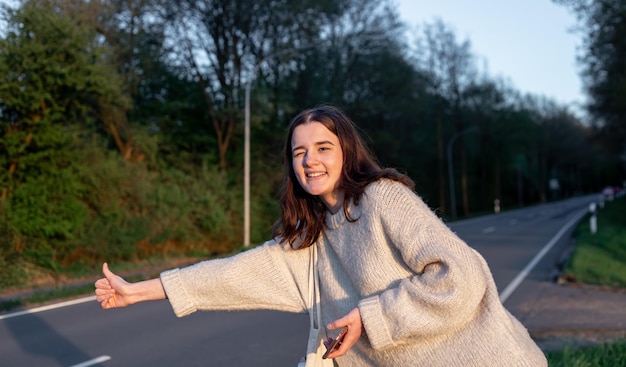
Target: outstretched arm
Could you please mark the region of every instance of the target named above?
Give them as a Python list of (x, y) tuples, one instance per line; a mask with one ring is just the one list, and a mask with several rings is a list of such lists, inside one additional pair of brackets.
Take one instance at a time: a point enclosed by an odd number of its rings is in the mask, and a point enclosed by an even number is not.
[(102, 309), (118, 308), (145, 301), (156, 300), (161, 300), (166, 298), (165, 292), (159, 278), (133, 283), (129, 283), (119, 276), (110, 271), (107, 263), (103, 263), (102, 270), (105, 277), (95, 281), (95, 289), (96, 299), (101, 305)]

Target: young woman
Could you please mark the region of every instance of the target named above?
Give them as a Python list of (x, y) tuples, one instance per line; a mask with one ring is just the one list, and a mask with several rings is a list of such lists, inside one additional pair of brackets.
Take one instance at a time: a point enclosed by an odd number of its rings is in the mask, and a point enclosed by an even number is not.
[(489, 269), (483, 258), (454, 234), (427, 206), (415, 192), (412, 180), (394, 170), (380, 168), (360, 138), (353, 122), (338, 109), (326, 105), (300, 112), (290, 123), (285, 148), (285, 177), (280, 200), (282, 214), (273, 229), (274, 240), (230, 258), (206, 261), (187, 268), (170, 270), (161, 274), (160, 278), (136, 283), (127, 283), (103, 265), (104, 278), (95, 282), (97, 299), (104, 309), (126, 306), (137, 302), (167, 298), (177, 316), (182, 317), (198, 310), (270, 309), (291, 312), (309, 312), (313, 318), (306, 366), (315, 366), (325, 349), (318, 347), (329, 331), (347, 326), (348, 331), (340, 347), (329, 355), (337, 366), (529, 366), (548, 366), (545, 357), (524, 328), (502, 305)]

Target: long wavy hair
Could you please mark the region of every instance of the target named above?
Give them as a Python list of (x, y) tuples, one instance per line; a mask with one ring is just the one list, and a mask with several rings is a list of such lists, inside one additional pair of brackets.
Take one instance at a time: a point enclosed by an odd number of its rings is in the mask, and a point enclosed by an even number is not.
[(288, 241), (292, 245), (299, 242), (299, 248), (303, 248), (313, 245), (323, 231), (327, 208), (319, 197), (309, 194), (303, 189), (298, 181), (294, 170), (292, 156), (292, 138), (295, 128), (300, 125), (315, 122), (320, 123), (338, 137), (343, 154), (343, 164), (339, 187), (344, 190), (343, 211), (349, 221), (354, 222), (359, 218), (352, 218), (347, 210), (351, 200), (357, 206), (367, 185), (382, 178), (386, 178), (401, 182), (411, 189), (415, 190), (414, 182), (406, 175), (399, 173), (396, 169), (380, 167), (369, 148), (365, 145), (358, 132), (355, 124), (339, 109), (332, 106), (324, 105), (303, 111), (293, 118), (289, 126), (285, 144), (284, 157), (284, 167), (285, 175), (280, 194), (281, 216), (272, 229), (273, 237)]

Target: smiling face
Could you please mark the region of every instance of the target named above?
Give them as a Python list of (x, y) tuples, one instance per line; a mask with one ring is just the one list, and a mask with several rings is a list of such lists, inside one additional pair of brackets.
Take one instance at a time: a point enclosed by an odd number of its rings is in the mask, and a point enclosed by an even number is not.
[(319, 196), (326, 206), (332, 213), (336, 213), (341, 207), (343, 203), (344, 192), (341, 188), (341, 176), (343, 165), (343, 152), (338, 137), (320, 123), (314, 121), (298, 125), (293, 131), (291, 142), (292, 164), (295, 175), (302, 188), (308, 193), (315, 196)]

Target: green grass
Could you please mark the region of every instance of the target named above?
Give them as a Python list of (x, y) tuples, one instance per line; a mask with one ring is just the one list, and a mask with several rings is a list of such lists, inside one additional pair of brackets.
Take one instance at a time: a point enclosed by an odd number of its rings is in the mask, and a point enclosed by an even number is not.
[(566, 274), (573, 275), (578, 282), (588, 284), (618, 287), (622, 288), (626, 287), (626, 197), (622, 197), (613, 201), (606, 203), (604, 208), (600, 209), (597, 216), (597, 231), (594, 235), (590, 233), (589, 220), (584, 220), (578, 228), (576, 248), (568, 265), (565, 270)]
[[(602, 285), (622, 288), (626, 287), (626, 196), (604, 204), (606, 205), (598, 211), (597, 220), (598, 231), (594, 234), (590, 233), (589, 219), (583, 221), (576, 230), (577, 241), (575, 250), (565, 272), (573, 277), (579, 282), (587, 284)], [(626, 366), (626, 340), (592, 347), (578, 348), (567, 347), (560, 351), (545, 353), (550, 367), (605, 367)]]
[(561, 351), (546, 353), (549, 367), (607, 367), (626, 366), (626, 340), (612, 344), (606, 344), (595, 347), (580, 348), (578, 349), (567, 347)]

